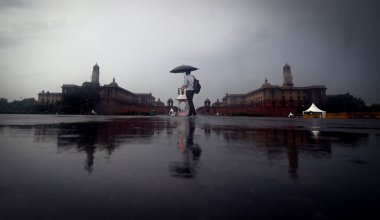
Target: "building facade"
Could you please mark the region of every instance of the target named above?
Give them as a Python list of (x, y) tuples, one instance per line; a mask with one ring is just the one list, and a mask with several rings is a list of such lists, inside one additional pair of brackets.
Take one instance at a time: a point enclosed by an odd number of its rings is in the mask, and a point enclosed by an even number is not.
[[(43, 91), (38, 94), (38, 102), (42, 104), (45, 103), (49, 103), (53, 104), (61, 101), (70, 100), (70, 97), (79, 97), (84, 95), (82, 94), (90, 94), (90, 97), (97, 101), (94, 107), (95, 111), (101, 114), (119, 114), (128, 113), (129, 111), (144, 112), (150, 107), (165, 107), (163, 102), (159, 99), (156, 101), (154, 96), (150, 93), (134, 93), (119, 86), (116, 82), (114, 77), (111, 83), (100, 86), (99, 80), (100, 72), (100, 68), (98, 64), (94, 64), (90, 82), (84, 82), (81, 86), (73, 84), (62, 84), (62, 93), (46, 93)], [(162, 111), (156, 109), (153, 111)]]
[(266, 78), (265, 81), (260, 88), (254, 90), (244, 94), (231, 94), (227, 93), (220, 104), (219, 100), (207, 109), (206, 105), (199, 110), (203, 112), (210, 112), (210, 114), (215, 114), (214, 110), (226, 113), (227, 110), (231, 112), (238, 112), (244, 115), (248, 111), (256, 115), (264, 115), (272, 116), (272, 114), (278, 114), (282, 115), (291, 112), (299, 112), (303, 109), (305, 109), (314, 103), (320, 106), (325, 104), (326, 98), (326, 87), (323, 85), (317, 85), (298, 87), (300, 86), (294, 86), (293, 81), (293, 77), (291, 71), (291, 67), (286, 63), (283, 69), (283, 86), (270, 84)]
[(149, 105), (154, 105), (155, 103), (154, 97), (153, 97), (151, 93), (134, 93), (127, 90), (121, 87), (119, 87), (115, 80), (115, 78), (113, 78), (113, 80), (110, 84), (106, 84), (100, 87), (100, 98), (99, 103), (100, 105), (104, 105), (111, 104), (111, 105), (118, 104), (122, 104), (126, 105), (130, 104)]
[(48, 92), (50, 91), (44, 92), (44, 90), (38, 94), (38, 102), (42, 104), (55, 104), (61, 101), (62, 95), (62, 93)]

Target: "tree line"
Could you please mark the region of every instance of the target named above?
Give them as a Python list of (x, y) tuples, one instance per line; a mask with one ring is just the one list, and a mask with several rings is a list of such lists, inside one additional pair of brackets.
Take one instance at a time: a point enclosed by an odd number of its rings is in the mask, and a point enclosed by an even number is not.
[(34, 114), (39, 113), (43, 110), (38, 107), (40, 107), (37, 101), (33, 98), (28, 98), (21, 100), (17, 100), (10, 102), (5, 98), (0, 98), (0, 113), (5, 114)]
[(5, 98), (0, 98), (0, 114), (57, 114), (55, 113), (64, 114), (89, 114), (95, 107), (98, 103), (99, 99), (99, 85), (97, 84), (85, 82), (77, 91), (62, 95), (62, 100), (55, 103), (40, 103), (33, 98), (28, 98), (21, 100), (17, 100), (10, 102)]
[(326, 101), (324, 107), (327, 112), (335, 113), (344, 112), (380, 112), (380, 104), (374, 104), (370, 106), (367, 106), (363, 100), (352, 95), (348, 93), (344, 94), (334, 95), (329, 95), (326, 97)]

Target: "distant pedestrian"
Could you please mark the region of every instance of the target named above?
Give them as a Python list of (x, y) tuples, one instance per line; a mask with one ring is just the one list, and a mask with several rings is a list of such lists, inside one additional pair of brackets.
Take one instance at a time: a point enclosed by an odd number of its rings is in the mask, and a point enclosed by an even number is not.
[(194, 93), (194, 77), (195, 76), (191, 75), (191, 71), (187, 71), (186, 74), (184, 81), (184, 86), (183, 84), (182, 88), (186, 88), (186, 95), (187, 99), (190, 109), (188, 116), (198, 117), (197, 116), (197, 114), (195, 110), (193, 102)]

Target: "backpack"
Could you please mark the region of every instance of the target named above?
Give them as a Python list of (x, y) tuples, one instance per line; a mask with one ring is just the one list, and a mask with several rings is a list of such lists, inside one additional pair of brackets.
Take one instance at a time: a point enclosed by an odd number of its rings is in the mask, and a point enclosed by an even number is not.
[(194, 89), (194, 91), (197, 95), (199, 93), (201, 89), (201, 84), (200, 86), (199, 80), (197, 80), (193, 75), (194, 79), (193, 87)]

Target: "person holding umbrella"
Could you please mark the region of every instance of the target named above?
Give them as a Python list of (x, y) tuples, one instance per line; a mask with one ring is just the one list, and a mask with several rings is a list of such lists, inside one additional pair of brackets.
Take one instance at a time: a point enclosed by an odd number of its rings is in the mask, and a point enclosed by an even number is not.
[(184, 83), (181, 88), (184, 89), (185, 87), (186, 91), (186, 97), (188, 101), (189, 107), (190, 109), (188, 115), (189, 117), (192, 116), (196, 118), (197, 116), (197, 114), (195, 110), (193, 101), (194, 93), (194, 86), (193, 88), (194, 82), (194, 78), (192, 74), (191, 76), (191, 71), (186, 71), (185, 73), (186, 75), (184, 81)]
[(194, 88), (194, 79), (195, 79), (193, 75), (191, 75), (191, 71), (194, 71), (198, 69), (198, 68), (192, 66), (186, 65), (182, 65), (180, 66), (179, 66), (170, 71), (172, 73), (185, 73), (184, 82), (184, 83), (181, 88), (182, 89), (186, 89), (186, 97), (190, 108), (187, 116), (191, 117), (189, 116), (197, 117), (197, 114), (194, 107), (193, 98), (195, 93)]

